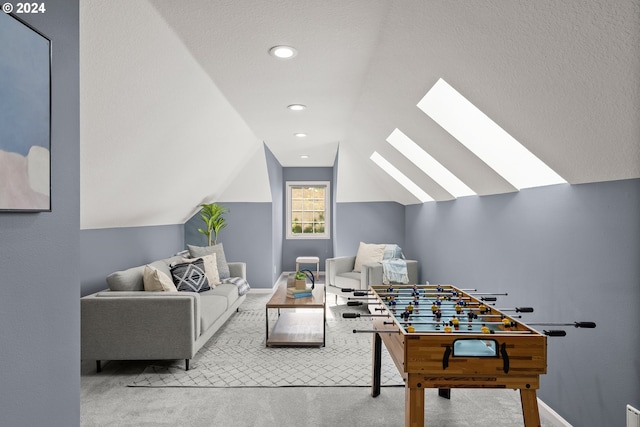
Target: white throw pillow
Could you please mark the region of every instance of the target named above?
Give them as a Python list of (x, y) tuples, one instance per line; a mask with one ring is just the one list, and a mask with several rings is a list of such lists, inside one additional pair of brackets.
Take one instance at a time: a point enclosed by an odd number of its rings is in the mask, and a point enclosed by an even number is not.
[(203, 259), (205, 270), (205, 274), (208, 280), (209, 285), (212, 289), (217, 285), (221, 284), (221, 282), (217, 265), (217, 257), (216, 252), (208, 255), (202, 256), (195, 258), (183, 258), (181, 262), (187, 262), (191, 263), (198, 259)]
[(143, 278), (144, 291), (159, 292), (177, 292), (177, 289), (172, 280), (166, 274), (151, 266), (146, 265), (144, 269)]
[(362, 266), (364, 264), (374, 263), (382, 261), (384, 255), (386, 244), (368, 244), (360, 242), (359, 248), (356, 256), (354, 268), (353, 272), (361, 272)]

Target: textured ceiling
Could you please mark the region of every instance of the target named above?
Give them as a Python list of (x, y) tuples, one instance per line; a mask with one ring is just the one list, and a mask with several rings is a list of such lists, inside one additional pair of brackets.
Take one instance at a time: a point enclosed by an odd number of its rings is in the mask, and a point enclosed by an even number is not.
[[(149, 212), (135, 204), (143, 191), (152, 191), (152, 201), (190, 172), (179, 171), (175, 162), (185, 150), (226, 159), (217, 174), (200, 173), (188, 181), (192, 191), (182, 199), (183, 208), (173, 207), (150, 223), (180, 223), (202, 199), (231, 195), (230, 186), (240, 189), (233, 199), (251, 201), (269, 200), (266, 169), (258, 167), (263, 141), (283, 166), (333, 166), (339, 146), (337, 201), (391, 200), (410, 205), (418, 200), (392, 180), (368, 158), (376, 150), (414, 180), (437, 201), (453, 197), (384, 140), (397, 127), (481, 196), (516, 190), (415, 106), (441, 77), (571, 184), (640, 177), (640, 0), (605, 1), (563, 0), (485, 0), (481, 2), (442, 0), (273, 0), (104, 1), (82, 0), (81, 5), (81, 104), (83, 227), (138, 225)], [(299, 54), (288, 62), (268, 56), (269, 47), (285, 43), (297, 47)], [(107, 194), (118, 206), (129, 205), (136, 213), (106, 212), (97, 194)], [(163, 174), (141, 162), (143, 154), (152, 149)], [(103, 175), (115, 170), (126, 183), (106, 182)], [(302, 112), (288, 111), (287, 104), (304, 103), (309, 108)], [(127, 183), (133, 185), (131, 197), (121, 196)], [(135, 188), (136, 173), (149, 179)], [(293, 137), (296, 131), (309, 134), (304, 140)]]

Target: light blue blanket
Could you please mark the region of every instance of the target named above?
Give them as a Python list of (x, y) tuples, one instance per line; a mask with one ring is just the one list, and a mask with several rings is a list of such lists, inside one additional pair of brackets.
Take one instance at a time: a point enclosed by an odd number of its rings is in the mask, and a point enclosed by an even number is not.
[(391, 282), (407, 284), (409, 281), (407, 268), (406, 261), (403, 259), (394, 258), (396, 259), (388, 259), (381, 261), (383, 269), (383, 283), (387, 284)]
[(236, 285), (238, 288), (238, 292), (240, 296), (244, 295), (249, 292), (250, 288), (250, 286), (248, 282), (243, 278), (239, 277), (231, 277), (222, 280), (222, 283), (227, 283)]

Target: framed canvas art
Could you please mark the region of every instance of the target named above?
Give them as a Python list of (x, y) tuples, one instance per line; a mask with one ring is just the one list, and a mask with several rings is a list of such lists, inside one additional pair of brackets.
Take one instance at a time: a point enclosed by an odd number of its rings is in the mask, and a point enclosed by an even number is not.
[(41, 33), (12, 14), (0, 13), (0, 211), (51, 211), (51, 41)]

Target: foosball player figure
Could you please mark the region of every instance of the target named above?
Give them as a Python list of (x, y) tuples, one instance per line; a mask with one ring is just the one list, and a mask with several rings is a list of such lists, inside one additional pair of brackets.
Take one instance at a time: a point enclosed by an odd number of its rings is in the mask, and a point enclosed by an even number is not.
[(408, 333), (412, 333), (415, 332), (415, 327), (414, 327), (410, 324), (409, 324), (406, 329)]
[(411, 313), (410, 312), (407, 307), (401, 314), (401, 318), (405, 321), (408, 321)]
[(397, 311), (396, 310), (397, 301), (396, 300), (394, 295), (391, 295), (389, 298), (388, 304), (391, 306), (393, 312)]
[(450, 333), (452, 332), (452, 328), (448, 324), (444, 326), (444, 330), (446, 333)]
[(414, 297), (413, 304), (415, 308), (415, 312), (418, 313), (418, 307), (420, 303), (418, 295), (414, 295)]
[(481, 331), (484, 334), (488, 334), (490, 333), (490, 329), (484, 324), (482, 324)]
[(392, 293), (394, 292), (394, 288), (393, 285), (389, 285), (388, 289), (387, 287), (387, 291), (388, 293)]
[(436, 314), (436, 313), (439, 309), (438, 305), (434, 302), (431, 307), (432, 313), (435, 314)]
[(461, 297), (460, 297), (457, 302), (460, 306), (465, 307), (466, 305), (466, 304), (465, 300)]
[(440, 307), (442, 303), (441, 298), (442, 297), (438, 296), (436, 298), (435, 304), (439, 307)]
[(407, 309), (409, 313), (413, 313), (414, 309), (414, 307), (410, 301), (406, 308), (406, 311)]
[(510, 329), (512, 325), (513, 322), (509, 319), (505, 317), (505, 318), (502, 319), (502, 323), (505, 329), (506, 330)]
[(443, 289), (441, 285), (437, 285), (436, 290), (438, 292), (443, 292)]
[(456, 313), (459, 314), (462, 312), (462, 306), (460, 304), (456, 303), (455, 308)]
[(452, 317), (451, 323), (455, 330), (459, 330), (459, 319), (455, 316)]
[(459, 295), (458, 294), (457, 290), (454, 289), (451, 294), (454, 298), (455, 297)]
[(441, 320), (442, 314), (441, 310), (439, 309), (438, 309), (435, 314), (435, 320), (439, 322)]
[(487, 306), (483, 303), (481, 303), (478, 308), (479, 308), (479, 312), (482, 314), (486, 314), (490, 312), (490, 310), (488, 306)]
[(417, 285), (418, 284), (414, 284), (412, 290), (412, 295), (417, 296), (419, 297), (420, 293), (419, 289)]

